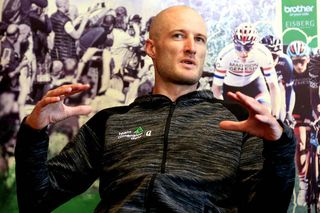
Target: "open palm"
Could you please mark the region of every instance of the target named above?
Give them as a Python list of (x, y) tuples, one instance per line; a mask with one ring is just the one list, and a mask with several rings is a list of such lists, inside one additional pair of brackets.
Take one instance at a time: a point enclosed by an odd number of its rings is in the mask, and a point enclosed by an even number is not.
[(91, 113), (91, 107), (83, 105), (79, 106), (68, 106), (64, 104), (64, 99), (69, 96), (86, 90), (90, 88), (89, 85), (81, 84), (71, 84), (69, 85), (64, 85), (53, 90), (48, 91), (48, 92), (36, 105), (31, 114), (27, 117), (26, 122), (28, 125), (35, 129), (41, 129), (45, 127), (49, 124), (52, 124), (65, 119), (71, 116), (80, 115), (85, 115)]
[(247, 120), (237, 122), (233, 121), (223, 121), (220, 123), (220, 127), (227, 130), (247, 132), (248, 133), (267, 140), (274, 141), (279, 139), (282, 135), (283, 129), (275, 118), (274, 118), (266, 107), (258, 102), (254, 99), (239, 92), (233, 93), (229, 91), (228, 95), (247, 109), (249, 113)]

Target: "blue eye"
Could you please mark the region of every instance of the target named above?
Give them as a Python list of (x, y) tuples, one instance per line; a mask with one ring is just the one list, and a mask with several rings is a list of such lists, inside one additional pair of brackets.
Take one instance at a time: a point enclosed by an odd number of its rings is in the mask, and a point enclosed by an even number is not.
[(205, 39), (202, 37), (197, 37), (194, 39), (198, 42), (206, 43), (206, 39)]
[(183, 34), (179, 33), (177, 33), (173, 35), (174, 38), (179, 39), (180, 39), (184, 38)]

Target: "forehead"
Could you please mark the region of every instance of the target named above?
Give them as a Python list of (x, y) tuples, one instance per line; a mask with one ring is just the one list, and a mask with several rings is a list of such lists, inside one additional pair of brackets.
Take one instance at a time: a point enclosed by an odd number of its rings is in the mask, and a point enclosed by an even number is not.
[(164, 32), (169, 32), (177, 30), (181, 30), (191, 32), (197, 34), (201, 34), (206, 35), (206, 26), (202, 18), (199, 14), (194, 11), (190, 9), (183, 9), (179, 10), (172, 10), (165, 12), (161, 18), (159, 25), (161, 25), (162, 30), (166, 31)]
[(308, 59), (308, 56), (304, 56), (300, 57), (292, 57), (292, 60), (300, 60), (298, 59), (302, 60), (300, 59), (304, 60)]

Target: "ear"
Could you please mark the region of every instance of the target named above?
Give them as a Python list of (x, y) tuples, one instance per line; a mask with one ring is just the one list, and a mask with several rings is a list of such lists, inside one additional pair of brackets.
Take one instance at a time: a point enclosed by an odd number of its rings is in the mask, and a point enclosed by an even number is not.
[(154, 41), (150, 39), (147, 39), (146, 42), (145, 46), (145, 50), (148, 56), (152, 58), (155, 58), (156, 51), (155, 48)]

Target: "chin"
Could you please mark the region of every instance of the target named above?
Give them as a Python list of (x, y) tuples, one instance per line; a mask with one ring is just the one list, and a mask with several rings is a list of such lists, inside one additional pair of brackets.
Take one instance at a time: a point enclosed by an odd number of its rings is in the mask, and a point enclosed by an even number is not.
[(239, 59), (243, 62), (247, 62), (246, 61), (247, 58), (241, 58)]
[(200, 77), (198, 76), (192, 78), (188, 77), (190, 78), (185, 77), (187, 78), (182, 78), (180, 79), (180, 83), (187, 85), (190, 85), (191, 86), (198, 83), (200, 79)]

